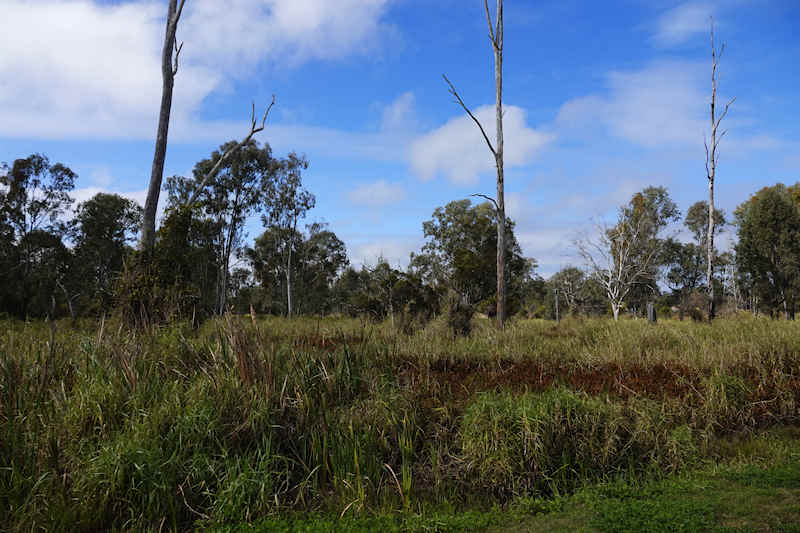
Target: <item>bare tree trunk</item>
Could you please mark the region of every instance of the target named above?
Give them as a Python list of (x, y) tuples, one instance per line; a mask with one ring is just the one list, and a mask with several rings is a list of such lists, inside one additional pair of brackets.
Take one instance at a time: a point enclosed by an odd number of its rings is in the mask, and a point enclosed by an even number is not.
[(504, 172), (503, 146), (504, 142), (503, 133), (502, 82), (503, 46), (503, 0), (497, 0), (496, 24), (493, 26), (488, 0), (484, 0), (485, 14), (495, 61), (496, 117), (496, 143), (492, 143), (481, 123), (466, 105), (448, 78), (443, 76), (448, 85), (451, 93), (464, 110), (477, 125), (495, 159), (497, 174), (497, 184), (496, 199), (481, 194), (473, 195), (485, 198), (494, 203), (496, 209), (497, 239), (497, 292), (496, 296), (497, 324), (499, 328), (503, 328), (506, 317), (505, 244)]
[(730, 105), (735, 101), (735, 97), (726, 104), (723, 111), (717, 119), (716, 112), (716, 99), (718, 84), (716, 74), (719, 60), (723, 54), (725, 47), (723, 43), (718, 53), (715, 47), (714, 39), (713, 18), (710, 18), (710, 34), (712, 61), (712, 91), (710, 107), (711, 132), (711, 143), (705, 142), (707, 179), (709, 184), (709, 203), (707, 242), (707, 270), (706, 274), (709, 300), (708, 305), (708, 318), (709, 322), (713, 321), (715, 314), (715, 291), (713, 281), (713, 262), (714, 240), (714, 190), (716, 167), (719, 158), (717, 150), (719, 142), (727, 131), (723, 131), (718, 136), (718, 127), (728, 111)]
[[(156, 142), (150, 180), (144, 210), (140, 241), (139, 250), (151, 250), (155, 243), (155, 221), (162, 180), (167, 144), (169, 124), (175, 75), (178, 69), (178, 60), (182, 44), (178, 47), (176, 39), (176, 30), (185, 1), (169, 0), (164, 43), (162, 51), (162, 93)], [(173, 49), (175, 53), (173, 62)]]
[(292, 252), (295, 230), (296, 232), (297, 218), (295, 218), (290, 236), (289, 235), (287, 261), (286, 275), (287, 287), (287, 314), (288, 318), (292, 318), (292, 301), (291, 278), (291, 264)]
[[(492, 41), (495, 59), (496, 111), (496, 150), (495, 154), (497, 173), (497, 306), (497, 322), (498, 328), (503, 329), (506, 316), (505, 246), (505, 220), (504, 195), (504, 166), (503, 151), (504, 147), (503, 126), (502, 91), (503, 39), (503, 0), (497, 0), (497, 25), (495, 35)], [(485, 1), (487, 20), (491, 34), (491, 18), (489, 13), (487, 0)]]

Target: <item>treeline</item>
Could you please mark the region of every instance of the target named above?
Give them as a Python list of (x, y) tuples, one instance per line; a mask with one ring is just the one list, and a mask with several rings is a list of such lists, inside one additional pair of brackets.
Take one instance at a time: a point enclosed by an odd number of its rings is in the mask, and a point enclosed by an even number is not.
[[(302, 174), (309, 162), (294, 153), (276, 159), (269, 146), (251, 141), (222, 162), (218, 172), (204, 180), (231, 144), (226, 144), (196, 165), (191, 177), (174, 176), (166, 180), (167, 201), (149, 270), (134, 272), (127, 268), (137, 253), (133, 246), (141, 224), (142, 210), (134, 201), (103, 192), (76, 206), (70, 194), (78, 177), (66, 166), (37, 153), (0, 168), (0, 313), (15, 317), (95, 316), (120, 310), (134, 313), (132, 321), (190, 317), (196, 321), (228, 310), (282, 315), (335, 313), (389, 321), (408, 332), (438, 314), (446, 313), (454, 330), (467, 333), (473, 313), (495, 313), (496, 246), (495, 213), (491, 203), (474, 204), (469, 200), (457, 200), (437, 209), (422, 226), (426, 241), (403, 272), (380, 258), (374, 266), (351, 267), (344, 243), (323, 223), (303, 223), (315, 204), (315, 196), (302, 185)], [(701, 319), (708, 291), (705, 275), (708, 204), (698, 201), (683, 216), (663, 187), (647, 187), (620, 208), (615, 224), (604, 224), (575, 243), (587, 267), (567, 266), (545, 281), (536, 272), (536, 260), (524, 257), (514, 234), (514, 221), (507, 219), (506, 259), (509, 313), (548, 319), (572, 315), (643, 314), (648, 303), (655, 303), (659, 311)], [(720, 309), (746, 309), (793, 318), (800, 275), (800, 185), (779, 185), (762, 189), (735, 210), (733, 220), (739, 239), (733, 250), (714, 254), (715, 297)], [(244, 223), (256, 215), (262, 220), (263, 232), (248, 246)], [(719, 209), (714, 216), (719, 232), (730, 225)], [(679, 224), (693, 238), (689, 243), (674, 238)]]

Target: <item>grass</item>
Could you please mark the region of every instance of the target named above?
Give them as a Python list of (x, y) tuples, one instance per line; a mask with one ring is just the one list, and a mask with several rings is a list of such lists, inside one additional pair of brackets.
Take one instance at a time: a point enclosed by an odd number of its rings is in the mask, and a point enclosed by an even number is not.
[[(698, 516), (711, 516), (709, 524), (751, 528), (750, 518), (726, 518), (726, 501), (736, 501), (732, 486), (755, 502), (761, 490), (766, 504), (795, 496), (797, 472), (790, 452), (776, 453), (798, 438), (774, 438), (774, 432), (797, 423), (800, 410), (800, 325), (745, 317), (717, 321), (713, 326), (675, 321), (647, 322), (570, 319), (560, 323), (521, 319), (501, 332), (478, 320), (469, 338), (453, 338), (441, 319), (407, 337), (385, 324), (372, 325), (349, 319), (227, 317), (205, 323), (198, 331), (180, 323), (146, 332), (128, 331), (111, 321), (48, 324), (6, 321), (0, 324), (0, 505), (0, 530), (40, 529), (82, 531), (214, 528), (245, 531), (253, 523), (265, 531), (377, 528), (389, 531), (455, 531), (508, 526), (509, 509), (519, 508), (520, 523), (570, 524), (607, 530), (616, 522), (637, 531), (648, 516), (686, 520), (686, 527), (701, 527)], [(657, 483), (712, 464), (735, 462), (737, 456), (749, 457), (740, 468), (703, 477), (725, 501), (693, 497), (690, 488), (663, 488), (666, 498), (618, 498), (587, 489), (615, 478), (617, 483)], [(775, 487), (778, 471), (754, 467), (765, 456), (784, 470), (785, 486)], [(552, 507), (566, 500), (582, 511), (574, 515)], [(549, 508), (533, 517), (532, 509)]]

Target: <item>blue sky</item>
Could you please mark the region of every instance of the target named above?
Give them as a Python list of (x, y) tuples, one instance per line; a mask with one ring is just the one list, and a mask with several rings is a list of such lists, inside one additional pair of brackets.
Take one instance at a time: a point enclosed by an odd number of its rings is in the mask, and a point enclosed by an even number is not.
[[(308, 220), (325, 220), (346, 243), (353, 263), (374, 263), (379, 254), (402, 267), (423, 242), (422, 225), (436, 207), (475, 193), (494, 193), (494, 171), (491, 157), (477, 129), (453, 101), (441, 76), (445, 72), (491, 131), (494, 96), (492, 57), (481, 0), (188, 0), (177, 35), (185, 42), (176, 87), (165, 176), (190, 173), (193, 165), (225, 141), (246, 135), (251, 100), (264, 107), (274, 92), (277, 104), (259, 141), (271, 143), (275, 154), (305, 153), (311, 164), (303, 179), (318, 201)], [(655, 0), (559, 1), (505, 1), (506, 202), (525, 255), (536, 258), (545, 277), (566, 264), (579, 264), (570, 241), (592, 228), (591, 220), (612, 217), (617, 207), (647, 185), (665, 185), (682, 210), (707, 196), (702, 135), (707, 131), (710, 88), (709, 15), (713, 14), (718, 40), (728, 44), (720, 65), (720, 100), (737, 96), (727, 118), (717, 182), (718, 204), (729, 213), (760, 186), (800, 180), (800, 129), (798, 115), (800, 3), (795, 0), (703, 0), (683, 2)], [(166, 0), (1, 0), (0, 13), (0, 162), (42, 152), (79, 173), (75, 195), (81, 201), (103, 189), (143, 201), (151, 164), (161, 84), (159, 60)], [(262, 230), (255, 218), (247, 227), (251, 239)]]

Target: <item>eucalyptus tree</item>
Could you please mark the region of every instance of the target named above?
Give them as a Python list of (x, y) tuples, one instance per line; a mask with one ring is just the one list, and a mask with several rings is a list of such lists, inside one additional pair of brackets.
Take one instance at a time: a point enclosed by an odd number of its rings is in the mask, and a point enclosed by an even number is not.
[(575, 241), (575, 246), (589, 268), (592, 276), (603, 286), (612, 309), (613, 318), (618, 321), (619, 313), (636, 289), (644, 293), (655, 291), (658, 268), (663, 257), (663, 231), (681, 215), (664, 187), (648, 187), (632, 197), (629, 203), (620, 208), (615, 224), (598, 223), (594, 234)]
[(282, 258), (285, 265), (287, 316), (291, 317), (293, 313), (292, 290), (292, 267), (294, 256), (294, 250), (297, 237), (297, 225), (315, 205), (316, 197), (302, 186), (302, 172), (308, 168), (308, 161), (303, 157), (291, 152), (287, 158), (279, 161), (275, 166), (275, 179), (271, 182), (266, 200), (266, 211), (262, 216), (262, 221), (265, 227), (274, 228), (278, 235), (277, 252)]
[[(192, 193), (205, 216), (212, 220), (217, 231), (215, 246), (218, 266), (216, 308), (217, 315), (225, 312), (228, 293), (228, 286), (232, 254), (241, 248), (243, 241), (243, 227), (248, 217), (254, 214), (269, 200), (267, 196), (274, 188), (275, 171), (281, 164), (273, 159), (270, 146), (266, 143), (262, 149), (255, 140), (251, 140), (241, 147), (237, 141), (231, 141), (223, 145), (208, 158), (197, 163), (193, 172)], [(230, 150), (238, 146), (234, 152)]]
[[(496, 279), (497, 264), (494, 260), (497, 243), (496, 236), (492, 230), (497, 212), (489, 202), (474, 205), (467, 199), (450, 202), (446, 206), (436, 208), (430, 220), (423, 222), (423, 233), (427, 240), (419, 254), (412, 254), (410, 265), (411, 270), (432, 285), (452, 289), (458, 294), (464, 304), (473, 305), (483, 302), (490, 303), (495, 293), (492, 280)], [(514, 307), (519, 307), (525, 284), (531, 276), (536, 264), (534, 260), (523, 257), (521, 249), (514, 235), (514, 222), (508, 218), (503, 225), (505, 232), (503, 239), (506, 274)]]
[(800, 211), (797, 200), (800, 192), (800, 184), (790, 187), (779, 184), (771, 187), (765, 187), (737, 208), (735, 214), (737, 222), (739, 240), (735, 250), (739, 270), (748, 275), (758, 299), (773, 310), (782, 308), (788, 319), (794, 319), (796, 302), (800, 292)]
[[(115, 194), (98, 193), (90, 199), (78, 205), (75, 217), (75, 229), (74, 233), (76, 264), (73, 269), (73, 276), (80, 276), (80, 284), (82, 291), (91, 296), (91, 302), (103, 310), (109, 309), (113, 299), (116, 280), (123, 270), (123, 262), (141, 224), (142, 208), (134, 201)], [(67, 299), (72, 301), (65, 285), (63, 290)]]
[[(28, 312), (51, 314), (49, 302), (55, 298), (56, 285), (52, 282), (62, 276), (69, 254), (61, 240), (67, 229), (64, 220), (73, 200), (68, 193), (74, 188), (76, 174), (62, 163), (51, 163), (45, 155), (34, 154), (28, 157), (15, 160), (10, 168), (4, 166), (0, 175), (0, 252), (4, 269), (2, 275), (5, 310), (24, 317)], [(44, 301), (48, 304), (34, 304), (33, 301)]]

